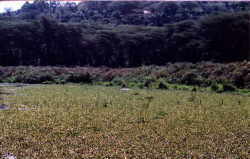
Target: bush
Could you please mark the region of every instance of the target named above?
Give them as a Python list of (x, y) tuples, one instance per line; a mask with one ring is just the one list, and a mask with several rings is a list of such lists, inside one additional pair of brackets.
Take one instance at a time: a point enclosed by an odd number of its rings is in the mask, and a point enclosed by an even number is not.
[[(43, 84), (54, 84), (54, 81), (45, 81), (43, 82), (41, 83)], [(56, 81), (56, 84), (60, 84), (62, 83), (57, 83)]]
[(12, 83), (16, 83), (17, 82), (17, 78), (14, 76), (10, 76), (12, 77), (7, 77), (6, 79), (2, 80), (3, 82)]
[(211, 86), (211, 90), (216, 92), (219, 93), (232, 91), (236, 91), (236, 89), (232, 84), (228, 83), (219, 84), (217, 83), (213, 83)]
[(236, 89), (232, 84), (226, 83), (227, 84), (223, 84), (223, 90), (224, 92), (231, 91), (235, 91)]
[(144, 83), (144, 87), (149, 88), (151, 87), (154, 82), (157, 82), (155, 81), (157, 80), (152, 77), (146, 77)]
[(163, 80), (160, 80), (158, 85), (158, 89), (168, 89), (169, 88), (167, 83)]
[(200, 85), (201, 83), (201, 82), (198, 75), (196, 73), (190, 72), (188, 72), (184, 74), (181, 81), (182, 81), (182, 83), (189, 85)]
[(211, 90), (218, 93), (221, 93), (225, 91), (223, 85), (216, 82), (214, 82), (211, 86)]
[(138, 87), (138, 84), (140, 83), (136, 82), (128, 82), (128, 86), (129, 88)]
[[(57, 78), (57, 80), (56, 78), (54, 82), (57, 84), (65, 84), (66, 82), (66, 80), (61, 78)], [(49, 84), (51, 83), (46, 83)]]
[(144, 88), (144, 84), (142, 83), (138, 83), (137, 86), (138, 88), (143, 89)]
[(119, 77), (116, 77), (111, 81), (112, 85), (118, 86), (127, 87), (127, 84), (123, 78)]
[(68, 78), (67, 80), (68, 82), (79, 83), (91, 83), (92, 81), (91, 77), (89, 73), (84, 74), (74, 73), (75, 74), (71, 74)]
[(212, 91), (217, 92), (219, 89), (219, 87), (217, 83), (212, 83), (212, 85), (210, 87)]

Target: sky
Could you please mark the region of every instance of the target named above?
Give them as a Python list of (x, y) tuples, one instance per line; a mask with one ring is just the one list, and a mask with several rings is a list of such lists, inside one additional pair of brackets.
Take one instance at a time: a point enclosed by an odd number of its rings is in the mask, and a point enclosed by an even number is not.
[(0, 13), (5, 12), (5, 9), (8, 8), (9, 8), (14, 11), (15, 10), (17, 10), (21, 8), (21, 6), (26, 2), (24, 1), (0, 1)]
[[(13, 11), (20, 9), (25, 2), (26, 2), (25, 0), (23, 1), (20, 0), (16, 1), (6, 1), (0, 0), (0, 13), (2, 13), (6, 11), (6, 8), (8, 8), (12, 10)], [(31, 3), (33, 2), (29, 0), (29, 3)], [(71, 2), (75, 2), (73, 1), (71, 0)]]
[[(8, 8), (12, 10), (13, 11), (20, 9), (22, 6), (26, 1), (20, 1), (22, 0), (14, 1), (8, 1), (0, 0), (0, 13), (5, 12), (5, 9)], [(226, 0), (229, 1), (241, 1), (239, 0)], [(32, 1), (28, 1), (31, 3), (32, 3)], [(248, 1), (250, 0), (246, 0), (244, 1)], [(211, 0), (213, 1), (215, 0)]]

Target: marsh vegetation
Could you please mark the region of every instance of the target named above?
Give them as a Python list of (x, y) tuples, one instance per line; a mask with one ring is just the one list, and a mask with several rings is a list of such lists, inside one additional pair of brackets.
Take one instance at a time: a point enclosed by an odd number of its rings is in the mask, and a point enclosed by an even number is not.
[[(0, 111), (0, 125), (1, 129), (0, 148), (1, 153), (9, 152), (21, 158), (128, 158), (165, 158), (169, 157), (174, 158), (247, 158), (249, 150), (249, 138), (250, 122), (249, 118), (250, 106), (250, 97), (245, 95), (238, 95), (227, 93), (220, 94), (208, 92), (199, 92), (147, 89), (134, 89), (127, 91), (122, 91), (117, 87), (110, 87), (83, 85), (69, 85), (50, 85), (31, 87), (15, 88), (16, 95), (9, 95), (5, 103), (10, 104), (11, 110)], [(24, 110), (17, 109), (24, 106), (32, 109)]]

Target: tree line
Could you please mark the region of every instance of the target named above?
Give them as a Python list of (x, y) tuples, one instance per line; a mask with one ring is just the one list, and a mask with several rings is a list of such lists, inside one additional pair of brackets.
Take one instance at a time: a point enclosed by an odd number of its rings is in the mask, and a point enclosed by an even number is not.
[(54, 20), (47, 17), (43, 17), (39, 20), (28, 21), (20, 20), (0, 20), (0, 65), (4, 66), (13, 65), (38, 65), (43, 66), (47, 65), (68, 66), (98, 66), (121, 67), (134, 67), (142, 65), (163, 65), (168, 62), (192, 62), (207, 61), (226, 62), (250, 60), (250, 32), (249, 28), (250, 24), (250, 15), (247, 11), (246, 12), (230, 13), (213, 16), (204, 17), (199, 20), (186, 20), (179, 22), (165, 25), (161, 27), (128, 25), (122, 25), (116, 26), (109, 24), (94, 25), (86, 23), (62, 23)]
[(99, 1), (84, 1), (78, 4), (72, 3), (68, 3), (64, 4), (57, 1), (53, 1), (50, 3), (44, 0), (35, 0), (35, 3), (25, 3), (21, 9), (12, 13), (9, 9), (6, 14), (0, 14), (0, 18), (10, 18), (17, 19), (30, 20), (39, 19), (44, 16), (49, 16), (55, 19), (60, 22), (77, 22), (94, 23), (96, 22), (104, 24), (109, 24), (120, 25), (124, 24), (131, 25), (163, 26), (166, 24), (178, 22), (189, 19), (198, 19), (202, 16), (221, 14), (222, 12), (233, 13), (241, 11), (249, 11), (250, 7), (250, 3), (242, 1), (240, 2), (210, 2), (198, 1), (184, 2), (180, 1), (172, 2), (157, 2), (147, 1), (135, 2)]

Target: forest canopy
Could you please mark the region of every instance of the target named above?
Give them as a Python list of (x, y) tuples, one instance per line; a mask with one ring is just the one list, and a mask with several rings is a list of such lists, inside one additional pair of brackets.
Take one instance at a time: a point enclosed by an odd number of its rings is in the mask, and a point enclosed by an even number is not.
[(231, 2), (83, 2), (77, 5), (73, 3), (68, 3), (64, 5), (54, 2), (50, 4), (44, 1), (36, 1), (32, 4), (26, 3), (20, 10), (13, 12), (8, 12), (0, 15), (0, 65), (4, 66), (13, 65), (27, 65), (88, 66), (131, 67), (146, 65), (163, 65), (169, 62), (196, 62), (205, 61), (228, 62), (250, 60), (250, 22), (249, 3), (245, 2), (229, 3)]

